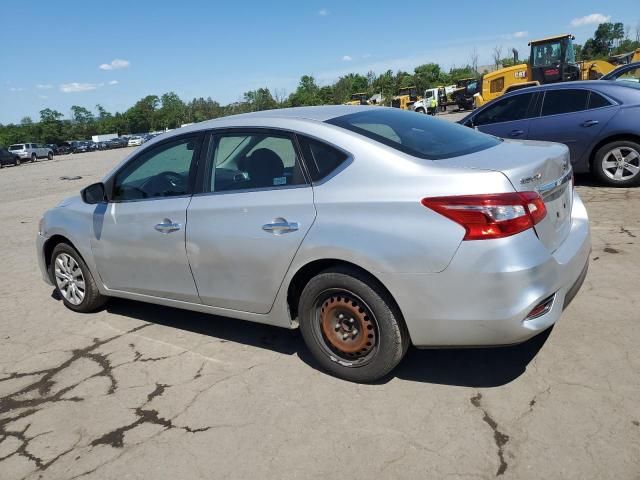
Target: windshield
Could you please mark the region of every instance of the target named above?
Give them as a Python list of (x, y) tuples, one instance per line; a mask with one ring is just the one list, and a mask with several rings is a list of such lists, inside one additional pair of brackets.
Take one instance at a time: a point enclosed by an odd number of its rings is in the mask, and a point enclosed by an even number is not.
[(22, 150), (24, 148), (24, 144), (14, 144), (9, 147), (9, 150)]
[(556, 41), (532, 46), (532, 62), (534, 67), (549, 66), (559, 63), (561, 59), (561, 41)]
[(450, 158), (475, 152), (489, 148), (499, 144), (500, 140), (496, 138), (462, 126), (457, 124), (435, 119), (429, 116), (418, 113), (389, 108), (375, 108), (377, 109), (336, 117), (326, 122), (357, 133), (415, 157), (432, 160)]

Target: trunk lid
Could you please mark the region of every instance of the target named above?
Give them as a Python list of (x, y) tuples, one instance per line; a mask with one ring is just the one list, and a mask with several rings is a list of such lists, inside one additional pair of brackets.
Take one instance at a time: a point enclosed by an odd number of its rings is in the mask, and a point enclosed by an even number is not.
[(573, 195), (572, 169), (569, 159), (569, 150), (565, 145), (545, 142), (505, 140), (498, 146), (468, 155), (437, 161), (438, 165), (453, 167), (499, 171), (507, 177), (516, 191), (537, 191), (543, 198), (547, 211), (545, 218), (535, 226), (535, 230), (542, 243), (553, 253), (568, 236), (571, 226), (571, 215)]

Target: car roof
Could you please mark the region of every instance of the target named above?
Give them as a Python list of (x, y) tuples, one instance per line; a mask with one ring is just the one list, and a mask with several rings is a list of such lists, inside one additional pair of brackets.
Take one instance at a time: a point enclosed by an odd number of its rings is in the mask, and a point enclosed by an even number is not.
[(604, 91), (620, 89), (628, 89), (629, 87), (624, 85), (619, 82), (611, 80), (583, 80), (581, 81), (575, 81), (556, 83), (546, 84), (518, 89), (508, 93), (504, 96), (512, 96), (520, 93), (553, 90), (571, 89), (580, 88), (586, 88), (591, 90)]
[(320, 121), (323, 122), (334, 118), (364, 110), (382, 108), (378, 106), (361, 106), (339, 105), (328, 105), (324, 106), (319, 106), (297, 107), (268, 110), (247, 113), (228, 116), (199, 123), (198, 125), (214, 124), (218, 122), (239, 119), (245, 120), (255, 118), (293, 118)]

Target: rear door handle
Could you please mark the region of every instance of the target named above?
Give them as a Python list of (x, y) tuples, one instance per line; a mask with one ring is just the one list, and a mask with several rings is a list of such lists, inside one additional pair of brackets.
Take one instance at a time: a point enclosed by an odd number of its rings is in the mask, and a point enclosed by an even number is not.
[(590, 127), (598, 124), (600, 122), (596, 120), (588, 120), (582, 123), (581, 124), (582, 127)]
[(164, 234), (168, 234), (181, 229), (182, 225), (181, 224), (172, 222), (169, 218), (165, 218), (162, 223), (156, 224), (154, 228), (157, 231)]
[(513, 137), (519, 136), (524, 134), (524, 132), (523, 130), (515, 129), (510, 132), (509, 135)]
[(262, 229), (267, 232), (271, 233), (275, 235), (282, 235), (280, 234), (296, 231), (299, 229), (299, 224), (296, 222), (289, 222), (283, 218), (279, 217), (274, 219), (272, 223), (269, 223), (262, 226)]

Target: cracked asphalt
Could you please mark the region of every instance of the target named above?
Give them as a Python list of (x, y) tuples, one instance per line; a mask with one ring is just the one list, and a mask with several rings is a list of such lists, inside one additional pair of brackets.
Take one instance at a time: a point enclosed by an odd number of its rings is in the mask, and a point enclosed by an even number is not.
[[(638, 288), (640, 269), (640, 189), (611, 189), (592, 185), (589, 177), (578, 178), (578, 190), (586, 203), (592, 222), (593, 248), (589, 273), (583, 288), (553, 330), (519, 346), (492, 349), (411, 351), (393, 375), (376, 385), (354, 385), (323, 374), (308, 355), (298, 332), (116, 299), (99, 313), (84, 315), (68, 311), (40, 279), (34, 252), (34, 238), (42, 211), (100, 177), (127, 153), (129, 149), (63, 157), (0, 171), (0, 239), (4, 253), (0, 267), (0, 479), (153, 479), (432, 478), (640, 478), (640, 321)], [(60, 180), (80, 174), (81, 180)]]

